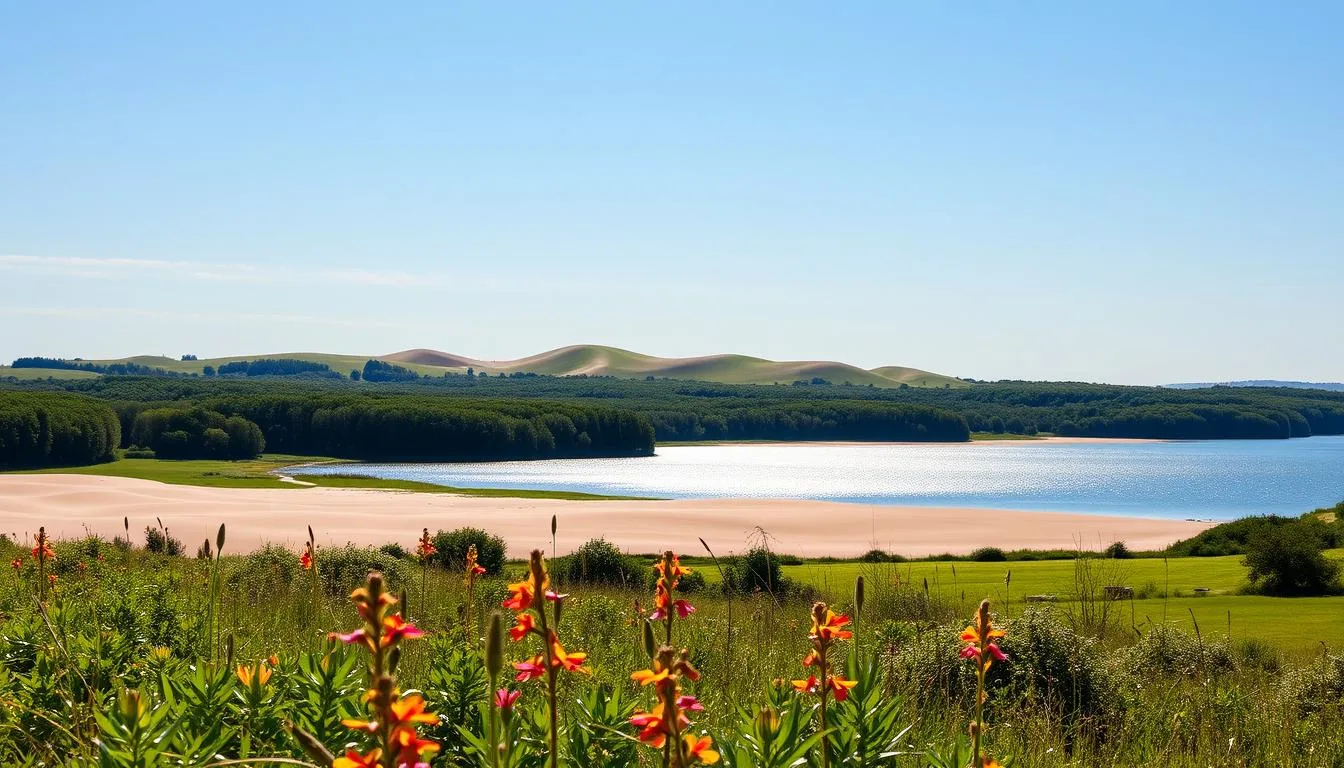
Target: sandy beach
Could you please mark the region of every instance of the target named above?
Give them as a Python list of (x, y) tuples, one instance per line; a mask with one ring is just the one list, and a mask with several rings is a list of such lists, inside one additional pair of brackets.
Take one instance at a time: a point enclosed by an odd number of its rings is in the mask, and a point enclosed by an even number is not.
[(476, 525), (505, 538), (512, 556), (522, 556), (533, 547), (550, 548), (550, 515), (558, 515), (557, 545), (562, 553), (601, 535), (630, 552), (654, 552), (670, 547), (689, 553), (701, 551), (700, 536), (721, 554), (744, 550), (755, 525), (769, 530), (777, 550), (803, 556), (855, 556), (875, 546), (911, 557), (946, 552), (963, 553), (988, 544), (1005, 548), (1100, 548), (1121, 539), (1132, 549), (1156, 549), (1207, 528), (1211, 524), (1187, 521), (1043, 512), (931, 507), (899, 507), (796, 500), (721, 499), (652, 501), (581, 501), (470, 497), (441, 494), (359, 489), (226, 489), (164, 484), (138, 479), (76, 475), (0, 475), (0, 532), (23, 536), (44, 525), (55, 538), (78, 537), (88, 531), (106, 537), (123, 534), (123, 517), (129, 517), (133, 539), (141, 541), (144, 529), (158, 518), (192, 550), (223, 522), (228, 524), (228, 550), (236, 553), (272, 543), (297, 547), (311, 524), (320, 543), (379, 545), (395, 540), (409, 546), (423, 526), (434, 530)]

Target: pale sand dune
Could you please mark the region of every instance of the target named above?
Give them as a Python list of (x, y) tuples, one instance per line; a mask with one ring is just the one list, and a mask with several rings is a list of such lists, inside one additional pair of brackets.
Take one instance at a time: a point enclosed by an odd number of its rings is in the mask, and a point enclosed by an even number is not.
[(54, 537), (77, 537), (87, 530), (108, 537), (123, 533), (123, 517), (129, 517), (136, 542), (157, 517), (192, 550), (223, 522), (228, 523), (228, 552), (248, 551), (268, 542), (298, 547), (311, 523), (320, 544), (412, 542), (423, 526), (437, 531), (471, 524), (503, 536), (515, 558), (538, 546), (550, 550), (550, 515), (559, 515), (558, 548), (565, 553), (591, 538), (603, 536), (630, 552), (654, 552), (670, 547), (689, 554), (702, 551), (697, 537), (704, 537), (720, 554), (744, 550), (750, 529), (759, 524), (772, 534), (777, 550), (805, 556), (856, 556), (873, 546), (911, 556), (948, 552), (963, 553), (987, 544), (1006, 548), (1070, 548), (1078, 541), (1093, 550), (1122, 539), (1133, 549), (1156, 549), (1209, 527), (1208, 523), (1056, 513), (952, 508), (875, 506), (822, 502), (726, 499), (679, 501), (579, 501), (490, 498), (358, 489), (226, 489), (171, 485), (136, 479), (74, 475), (0, 475), (0, 532), (24, 535), (44, 524)]

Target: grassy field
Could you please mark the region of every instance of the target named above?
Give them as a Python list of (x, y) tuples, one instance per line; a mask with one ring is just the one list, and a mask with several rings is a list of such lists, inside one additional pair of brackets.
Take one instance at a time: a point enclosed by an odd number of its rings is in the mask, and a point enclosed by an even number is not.
[(15, 368), (8, 366), (0, 366), (0, 378), (12, 377), (23, 380), (45, 379), (49, 378), (58, 379), (79, 379), (96, 378), (101, 374), (85, 371), (76, 371), (61, 369), (27, 368)]
[[(1193, 630), (1192, 615), (1203, 632), (1224, 637), (1230, 619), (1233, 638), (1253, 638), (1265, 641), (1294, 656), (1303, 657), (1319, 652), (1322, 641), (1333, 647), (1344, 634), (1344, 597), (1278, 598), (1239, 594), (1247, 584), (1247, 571), (1240, 556), (1198, 558), (1090, 560), (1093, 584), (1129, 586), (1135, 590), (1136, 599), (1112, 604), (1122, 624), (1140, 628), (1162, 624)], [(817, 563), (782, 567), (783, 576), (820, 589), (824, 594), (843, 595), (861, 574), (868, 583), (893, 588), (910, 585), (922, 590), (926, 578), (930, 595), (969, 611), (982, 598), (990, 598), (1008, 615), (1017, 615), (1028, 605), (1024, 599), (1030, 595), (1052, 595), (1065, 611), (1078, 602), (1079, 580), (1075, 560), (999, 563), (957, 562), (920, 562), (899, 564)], [(1331, 550), (1330, 556), (1344, 561), (1344, 550)], [(705, 568), (706, 580), (718, 580), (714, 570)], [(1195, 589), (1211, 590), (1200, 596)]]
[(75, 474), (142, 479), (170, 484), (225, 488), (261, 488), (303, 490), (308, 487), (357, 488), (412, 491), (486, 497), (582, 500), (638, 500), (646, 497), (610, 496), (563, 491), (451, 487), (421, 482), (347, 475), (312, 475), (299, 472), (293, 478), (306, 484), (283, 482), (277, 471), (284, 468), (316, 464), (340, 464), (343, 460), (274, 454), (266, 454), (257, 459), (241, 461), (200, 460), (121, 459), (112, 462), (87, 466), (22, 471), (34, 474)]

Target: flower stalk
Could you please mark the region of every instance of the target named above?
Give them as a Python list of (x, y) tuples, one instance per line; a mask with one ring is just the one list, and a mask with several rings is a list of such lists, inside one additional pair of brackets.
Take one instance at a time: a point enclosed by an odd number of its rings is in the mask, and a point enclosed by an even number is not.
[(981, 750), (985, 728), (984, 719), (984, 706), (988, 699), (987, 674), (994, 661), (1006, 662), (1007, 658), (995, 641), (1005, 636), (1005, 631), (994, 628), (990, 615), (990, 603), (987, 599), (981, 602), (973, 623), (962, 632), (960, 639), (965, 645), (960, 656), (973, 662), (976, 666), (977, 690), (974, 717), (969, 727), (972, 744), (972, 768), (998, 768), (999, 764)]

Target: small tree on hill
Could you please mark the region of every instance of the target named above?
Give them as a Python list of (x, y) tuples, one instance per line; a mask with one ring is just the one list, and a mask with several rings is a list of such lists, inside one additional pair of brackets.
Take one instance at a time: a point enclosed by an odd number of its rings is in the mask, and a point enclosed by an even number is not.
[(1320, 595), (1338, 591), (1339, 564), (1325, 557), (1320, 539), (1302, 525), (1284, 525), (1262, 529), (1248, 540), (1244, 563), (1249, 569), (1249, 579), (1262, 593), (1274, 595)]

